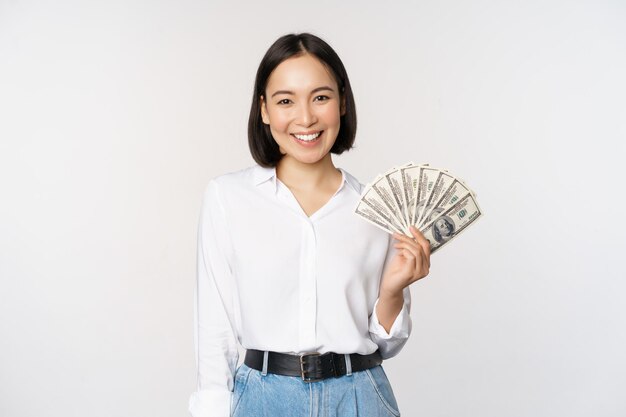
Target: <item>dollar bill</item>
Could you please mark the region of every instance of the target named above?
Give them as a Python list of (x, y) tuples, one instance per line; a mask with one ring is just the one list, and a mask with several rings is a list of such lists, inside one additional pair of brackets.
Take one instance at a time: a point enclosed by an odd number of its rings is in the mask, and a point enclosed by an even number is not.
[(402, 181), (402, 191), (403, 193), (405, 212), (401, 214), (404, 216), (406, 223), (410, 225), (414, 224), (413, 220), (414, 208), (416, 203), (419, 179), (421, 175), (421, 171), (429, 164), (420, 164), (416, 165), (412, 164), (406, 166), (400, 167), (400, 174)]
[(417, 227), (417, 223), (426, 204), (426, 200), (434, 185), (436, 177), (441, 170), (428, 166), (424, 166), (420, 171), (420, 176), (418, 181), (416, 198), (415, 199), (411, 224)]
[(431, 243), (431, 253), (435, 252), (480, 218), (483, 214), (476, 200), (476, 194), (463, 180), (444, 169), (436, 169), (425, 163), (421, 164), (407, 163), (395, 166), (379, 175), (365, 187), (361, 196), (354, 209), (355, 214), (377, 227), (389, 233), (401, 233), (413, 238), (409, 225), (415, 225)]
[(363, 193), (354, 210), (354, 212), (377, 226), (389, 231), (401, 233), (404, 233), (405, 231), (402, 225), (396, 218), (396, 216), (377, 191), (371, 184), (368, 184), (363, 191)]
[(454, 181), (454, 177), (445, 171), (440, 171), (436, 174), (436, 178), (434, 184), (426, 197), (424, 206), (416, 223), (417, 227), (423, 223), (423, 219), (427, 217), (427, 216), (433, 208), (435, 203)]
[(387, 221), (383, 219), (379, 213), (368, 204), (361, 200), (360, 200), (355, 209), (354, 212), (370, 223), (379, 228), (391, 234), (395, 232), (402, 233), (402, 231), (396, 229)]
[(379, 196), (379, 200), (383, 202), (390, 214), (390, 216), (395, 222), (395, 226), (398, 226), (405, 233), (409, 232), (408, 226), (405, 222), (403, 217), (394, 197), (394, 194), (386, 175), (379, 175), (371, 185), (371, 189)]
[(423, 226), (420, 229), (426, 239), (430, 242), (431, 254), (434, 253), (465, 230), (478, 219), (481, 217), (482, 213), (473, 195), (469, 193)]
[(409, 223), (407, 220), (407, 215), (408, 211), (406, 208), (406, 202), (404, 194), (402, 178), (402, 173), (399, 168), (395, 168), (384, 175), (386, 179), (397, 210), (397, 216), (402, 222), (405, 229), (408, 230)]
[(452, 183), (447, 188), (439, 197), (435, 199), (430, 210), (424, 215), (418, 227), (419, 227), (431, 221), (441, 213), (462, 198), (471, 193), (471, 190), (461, 181), (457, 178), (453, 178)]

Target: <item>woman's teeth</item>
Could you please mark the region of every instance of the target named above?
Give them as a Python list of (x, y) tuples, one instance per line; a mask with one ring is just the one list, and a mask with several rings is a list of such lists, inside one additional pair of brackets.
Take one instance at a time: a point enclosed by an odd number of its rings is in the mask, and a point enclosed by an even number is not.
[(307, 141), (311, 141), (317, 138), (322, 133), (321, 131), (314, 134), (308, 135), (300, 135), (294, 134), (295, 137), (300, 140)]

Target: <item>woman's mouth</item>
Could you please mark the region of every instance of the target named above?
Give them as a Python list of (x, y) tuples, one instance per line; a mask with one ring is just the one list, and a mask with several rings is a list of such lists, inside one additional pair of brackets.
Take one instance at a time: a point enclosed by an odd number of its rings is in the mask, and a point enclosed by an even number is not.
[(292, 137), (299, 143), (306, 146), (307, 145), (311, 145), (319, 141), (321, 134), (325, 131), (321, 131), (311, 134), (291, 134)]

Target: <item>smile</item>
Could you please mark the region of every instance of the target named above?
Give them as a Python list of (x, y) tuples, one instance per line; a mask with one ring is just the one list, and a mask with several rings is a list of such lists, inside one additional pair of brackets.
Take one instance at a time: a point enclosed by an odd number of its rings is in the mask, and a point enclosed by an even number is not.
[(320, 136), (323, 131), (321, 131), (311, 134), (292, 134), (294, 137), (301, 141), (308, 142), (314, 141), (315, 140)]

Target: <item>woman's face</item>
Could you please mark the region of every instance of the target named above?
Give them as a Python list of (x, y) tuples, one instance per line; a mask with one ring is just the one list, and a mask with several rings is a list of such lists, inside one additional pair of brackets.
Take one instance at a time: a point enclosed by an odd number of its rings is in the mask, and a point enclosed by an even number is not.
[(318, 59), (311, 55), (306, 54), (301, 56), (290, 58), (278, 65), (270, 75), (265, 92), (266, 96), (261, 98), (261, 110), (263, 122), (269, 124), (271, 132), (285, 158), (294, 158), (303, 163), (315, 163), (323, 159), (333, 146), (340, 128), (340, 116), (345, 113), (345, 104), (340, 110), (340, 96), (337, 84), (333, 77)]

